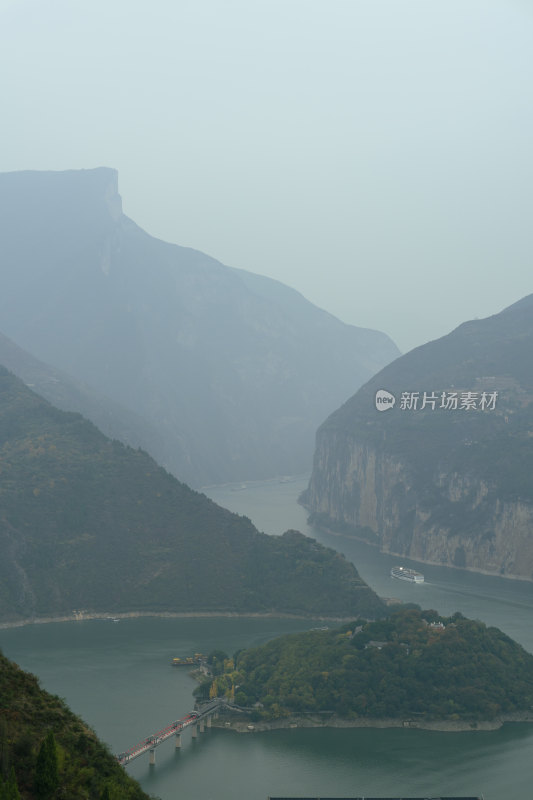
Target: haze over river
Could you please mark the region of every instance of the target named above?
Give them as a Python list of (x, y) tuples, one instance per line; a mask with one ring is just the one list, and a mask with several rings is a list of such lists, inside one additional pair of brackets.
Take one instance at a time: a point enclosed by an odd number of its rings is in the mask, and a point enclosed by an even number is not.
[[(185, 731), (181, 751), (175, 751), (172, 738), (156, 749), (157, 766), (150, 767), (146, 755), (131, 763), (127, 769), (147, 791), (165, 800), (187, 797), (191, 800), (264, 800), (271, 796), (389, 796), (482, 795), (487, 800), (521, 800), (530, 797), (533, 780), (533, 724), (509, 724), (494, 732), (443, 733), (400, 729), (312, 729), (240, 734), (213, 728), (194, 741)], [(171, 657), (221, 648), (231, 653), (286, 632), (308, 629), (317, 623), (306, 620), (224, 618), (147, 618), (56, 623), (0, 630), (0, 649), (22, 667), (38, 675), (44, 688), (65, 698), (69, 705), (89, 723), (114, 752), (120, 752), (192, 710), (194, 682), (185, 669), (170, 667)], [(308, 481), (303, 477), (292, 480), (263, 482), (211, 488), (205, 492), (221, 505), (249, 517), (261, 530), (274, 535), (293, 527), (344, 553), (357, 567), (363, 578), (381, 595), (415, 602), (446, 615), (456, 610), (502, 629), (533, 653), (533, 584), (401, 561), (348, 538), (321, 533), (306, 526), (306, 512), (295, 502)], [(417, 587), (391, 579), (390, 567), (400, 563), (423, 570), (427, 582)]]

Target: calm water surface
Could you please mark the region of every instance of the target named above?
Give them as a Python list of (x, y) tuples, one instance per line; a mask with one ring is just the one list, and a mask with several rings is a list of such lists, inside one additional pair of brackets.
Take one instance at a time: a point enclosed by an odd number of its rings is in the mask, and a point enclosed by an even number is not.
[[(194, 740), (185, 732), (181, 751), (175, 751), (171, 739), (156, 750), (157, 766), (150, 768), (146, 755), (131, 764), (127, 770), (140, 781), (146, 791), (166, 800), (185, 797), (195, 800), (233, 800), (237, 798), (264, 800), (270, 795), (322, 796), (483, 795), (486, 800), (519, 800), (533, 796), (533, 725), (506, 725), (500, 731), (452, 734), (398, 730), (297, 730), (242, 734), (213, 729)], [(174, 619), (142, 618), (114, 623), (104, 620), (42, 625), (0, 631), (0, 646), (6, 655), (39, 677), (44, 688), (65, 698), (75, 712), (83, 716), (115, 753), (123, 750), (191, 710), (194, 683), (185, 670), (170, 667), (171, 657), (220, 647), (232, 654), (237, 648), (259, 644), (278, 634), (312, 628), (313, 622), (297, 620), (224, 618)], [(415, 587), (389, 578), (390, 567), (399, 561), (349, 539), (319, 533), (306, 527), (306, 512), (295, 503), (306, 482), (303, 477), (289, 482), (266, 482), (210, 489), (207, 493), (220, 504), (251, 518), (262, 531), (277, 535), (292, 526), (341, 551), (356, 564), (362, 576), (380, 595), (418, 602), (446, 614), (456, 610), (499, 627), (533, 652), (533, 585), (424, 565), (425, 585)]]

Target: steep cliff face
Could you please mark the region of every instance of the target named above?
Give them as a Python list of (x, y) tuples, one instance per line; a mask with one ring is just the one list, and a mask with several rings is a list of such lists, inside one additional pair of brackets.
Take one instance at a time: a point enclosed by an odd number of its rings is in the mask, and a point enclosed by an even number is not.
[[(123, 438), (122, 426), (111, 427), (118, 405), (128, 411), (130, 420), (141, 419), (137, 439), (161, 463), (181, 479), (195, 486), (308, 471), (311, 463), (314, 433), (322, 418), (399, 352), (386, 334), (346, 325), (310, 303), (295, 291), (275, 281), (226, 266), (202, 253), (153, 239), (122, 213), (115, 170), (103, 169), (54, 173), (21, 172), (0, 175), (0, 261), (2, 268), (0, 315), (2, 332), (35, 357), (87, 385), (93, 393), (113, 400), (107, 430), (114, 438)], [(71, 409), (88, 413), (98, 425), (101, 421), (85, 406), (70, 405)], [(16, 361), (10, 366), (21, 376)]]
[(442, 472), (435, 476), (435, 488), (439, 492), (430, 499), (416, 491), (414, 478), (406, 463), (379, 450), (357, 442), (336, 442), (321, 436), (317, 445), (314, 471), (304, 502), (314, 511), (317, 522), (350, 531), (379, 546), (382, 551), (424, 562), (458, 567), (525, 579), (533, 579), (533, 504), (516, 499), (500, 500), (497, 495), (497, 488), (480, 479)]
[[(527, 298), (494, 318), (467, 324), (443, 339), (417, 349), (384, 369), (324, 423), (318, 431), (312, 478), (303, 500), (318, 523), (350, 531), (378, 545), (381, 550), (417, 560), (533, 580), (533, 368), (530, 357), (522, 358), (533, 345), (533, 298)], [(397, 399), (395, 405), (383, 413), (377, 410), (376, 393), (383, 388)], [(457, 407), (446, 407), (452, 394), (458, 395)], [(433, 407), (427, 399), (434, 394), (437, 399)], [(413, 407), (412, 394), (418, 395), (418, 403)], [(488, 396), (495, 398), (491, 406), (486, 403)]]

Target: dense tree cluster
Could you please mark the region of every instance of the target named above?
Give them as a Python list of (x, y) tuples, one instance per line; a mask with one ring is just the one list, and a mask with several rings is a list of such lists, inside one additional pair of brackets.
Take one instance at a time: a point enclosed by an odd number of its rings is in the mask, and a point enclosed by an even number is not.
[(533, 703), (533, 657), (499, 630), (457, 615), (442, 619), (436, 612), (402, 608), (387, 619), (371, 622), (359, 621), (334, 631), (317, 630), (278, 638), (260, 647), (241, 651), (223, 674), (213, 677), (210, 693), (234, 697), (236, 704), (256, 708), (256, 717), (277, 717), (296, 712), (329, 711), (347, 718), (370, 717), (461, 719), (491, 719), (501, 714), (532, 709)]

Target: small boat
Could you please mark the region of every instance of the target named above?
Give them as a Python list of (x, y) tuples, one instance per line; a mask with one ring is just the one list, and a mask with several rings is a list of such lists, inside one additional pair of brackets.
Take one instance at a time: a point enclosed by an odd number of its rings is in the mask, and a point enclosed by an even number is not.
[(202, 663), (206, 658), (205, 654), (199, 653), (195, 653), (194, 656), (178, 657), (173, 657), (171, 664), (174, 666), (193, 666)]
[(413, 583), (424, 583), (424, 575), (421, 573), (411, 569), (402, 566), (398, 566), (391, 569), (391, 577)]
[(186, 657), (177, 657), (173, 658), (171, 662), (173, 666), (193, 666), (197, 663), (191, 655)]

